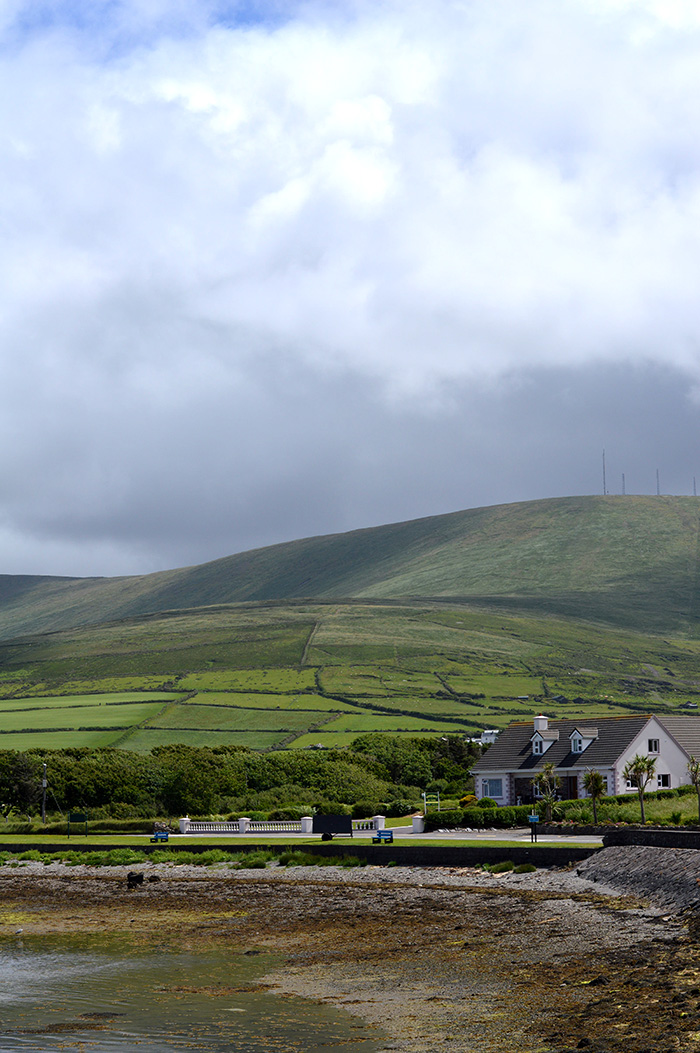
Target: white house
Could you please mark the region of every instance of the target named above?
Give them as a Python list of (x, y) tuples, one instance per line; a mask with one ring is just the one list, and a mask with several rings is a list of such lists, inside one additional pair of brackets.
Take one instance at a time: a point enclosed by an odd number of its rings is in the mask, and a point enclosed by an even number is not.
[(623, 770), (636, 754), (656, 758), (656, 775), (647, 789), (673, 788), (690, 781), (687, 766), (690, 755), (700, 758), (700, 719), (696, 716), (663, 716), (647, 715), (597, 718), (592, 720), (552, 719), (540, 714), (531, 722), (514, 723), (504, 730), (474, 767), (476, 796), (489, 796), (502, 805), (532, 802), (533, 798), (533, 782), (544, 763), (552, 761), (560, 781), (560, 794), (563, 799), (586, 797), (582, 780), (587, 770), (596, 769), (605, 778), (608, 795), (637, 791), (624, 777)]

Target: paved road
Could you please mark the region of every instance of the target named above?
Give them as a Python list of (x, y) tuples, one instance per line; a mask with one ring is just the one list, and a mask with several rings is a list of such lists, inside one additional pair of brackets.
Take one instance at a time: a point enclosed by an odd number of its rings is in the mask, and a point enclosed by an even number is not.
[[(394, 833), (394, 841), (409, 845), (449, 840), (460, 841), (517, 841), (529, 844), (531, 840), (530, 828), (474, 830), (449, 830), (418, 834), (414, 833), (411, 827), (391, 827), (388, 823), (386, 829), (392, 829)], [(244, 835), (208, 833), (204, 834), (170, 835), (171, 842), (181, 836), (192, 838), (202, 837), (208, 840), (221, 838), (227, 840), (240, 837), (260, 839), (261, 843), (279, 841), (288, 842), (297, 841), (309, 843), (310, 837), (320, 840), (320, 835), (279, 832), (262, 832)], [(602, 846), (602, 838), (594, 836), (572, 836), (552, 834), (539, 834), (537, 843), (560, 845), (570, 844)], [(359, 839), (371, 837), (372, 831), (356, 831), (355, 836)]]

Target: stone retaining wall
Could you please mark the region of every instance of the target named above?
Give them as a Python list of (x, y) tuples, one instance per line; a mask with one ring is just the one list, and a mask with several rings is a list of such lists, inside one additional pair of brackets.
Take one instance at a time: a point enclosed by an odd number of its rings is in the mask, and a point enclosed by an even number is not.
[(691, 849), (680, 849), (635, 845), (606, 847), (577, 866), (577, 873), (586, 879), (604, 884), (623, 893), (635, 895), (669, 911), (700, 910), (700, 851)]

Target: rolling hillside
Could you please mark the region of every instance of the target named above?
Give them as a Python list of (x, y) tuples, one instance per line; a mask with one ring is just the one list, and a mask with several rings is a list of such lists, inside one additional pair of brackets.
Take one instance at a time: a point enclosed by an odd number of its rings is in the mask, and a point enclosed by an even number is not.
[(698, 550), (700, 504), (696, 498), (614, 496), (555, 499), (481, 508), (345, 533), (290, 542), (227, 557), (203, 565), (142, 576), (86, 579), (0, 575), (0, 638), (6, 639), (170, 610), (274, 600), (350, 598), (471, 602), (483, 607), (564, 615), (652, 631), (696, 632), (699, 611)]
[(143, 753), (171, 742), (194, 746), (238, 745), (261, 749), (349, 746), (357, 736), (376, 731), (397, 736), (470, 736), (541, 712), (583, 720), (653, 711), (661, 713), (697, 712), (700, 701), (700, 640), (640, 633), (561, 617), (497, 612), (461, 604), (274, 601), (200, 608), (192, 611), (150, 615), (0, 643), (0, 748), (14, 749), (111, 746)]

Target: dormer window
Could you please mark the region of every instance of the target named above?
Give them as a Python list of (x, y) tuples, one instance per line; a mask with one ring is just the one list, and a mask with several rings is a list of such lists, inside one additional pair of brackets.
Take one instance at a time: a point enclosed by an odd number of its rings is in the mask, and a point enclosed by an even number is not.
[(570, 744), (570, 749), (573, 754), (582, 754), (598, 737), (598, 729), (593, 727), (583, 726), (573, 729), (569, 736)]
[(538, 755), (543, 753), (543, 741), (539, 738), (535, 738), (532, 743), (532, 750), (533, 754), (538, 754)]

